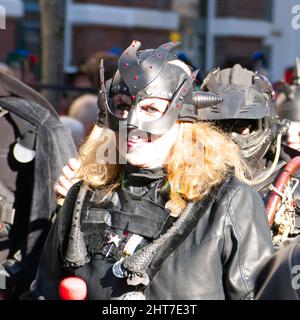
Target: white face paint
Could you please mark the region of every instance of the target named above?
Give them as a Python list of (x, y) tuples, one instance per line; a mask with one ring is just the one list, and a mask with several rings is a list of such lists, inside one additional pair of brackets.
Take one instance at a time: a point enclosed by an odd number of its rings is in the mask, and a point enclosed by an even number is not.
[[(179, 124), (175, 123), (169, 131), (158, 137), (157, 136), (153, 137), (146, 133), (137, 129), (133, 129), (129, 131), (127, 139), (127, 152), (125, 156), (127, 162), (135, 166), (145, 168), (154, 168), (162, 166), (165, 162), (168, 156), (170, 151), (176, 140), (179, 128)], [(143, 121), (153, 121), (159, 119), (164, 113), (167, 108), (169, 101), (157, 98), (147, 98), (138, 103), (136, 108), (137, 116)]]
[(288, 141), (288, 146), (292, 148), (300, 151), (300, 122), (291, 122), (291, 124), (288, 131), (288, 138), (287, 143)]

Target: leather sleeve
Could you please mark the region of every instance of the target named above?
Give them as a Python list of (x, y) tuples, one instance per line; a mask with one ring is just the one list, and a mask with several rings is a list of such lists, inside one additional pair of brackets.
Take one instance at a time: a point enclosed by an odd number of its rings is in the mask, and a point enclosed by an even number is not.
[(255, 299), (260, 300), (300, 300), (300, 246), (299, 241), (292, 244), (285, 248), (281, 249), (273, 255), (263, 267), (257, 278), (255, 288)]
[(79, 182), (72, 187), (68, 193), (64, 203), (50, 231), (45, 245), (43, 250), (35, 280), (31, 286), (31, 294), (37, 299), (55, 300), (59, 298), (59, 287), (60, 281), (64, 278), (63, 265), (63, 257), (64, 244), (68, 239), (68, 233), (71, 222), (73, 209), (76, 198), (80, 186)]
[(60, 281), (62, 277), (61, 263), (59, 255), (58, 242), (57, 236), (58, 218), (52, 227), (48, 236), (47, 241), (44, 248), (39, 265), (37, 274), (36, 279), (31, 286), (31, 292), (33, 296), (37, 299), (55, 300), (59, 299), (58, 290)]
[(270, 231), (264, 205), (258, 193), (246, 185), (242, 184), (234, 193), (228, 203), (224, 231), (224, 246), (222, 254), (223, 270), (223, 281), (224, 291), (227, 299), (253, 299), (253, 293), (255, 280), (259, 266), (265, 262), (270, 257), (273, 252), (273, 248)]

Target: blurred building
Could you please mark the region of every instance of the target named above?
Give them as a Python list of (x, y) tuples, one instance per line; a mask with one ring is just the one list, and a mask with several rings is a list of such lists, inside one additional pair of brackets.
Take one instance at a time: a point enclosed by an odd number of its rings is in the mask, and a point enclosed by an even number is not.
[[(132, 40), (139, 39), (146, 47), (154, 47), (171, 39), (182, 40), (184, 52), (195, 66), (200, 67), (203, 72), (209, 70), (215, 66), (226, 66), (238, 61), (247, 67), (254, 62), (253, 57), (263, 56), (265, 60), (265, 66), (271, 79), (275, 81), (282, 78), (286, 68), (293, 65), (295, 57), (300, 55), (300, 15), (298, 31), (292, 27), (292, 21), (296, 14), (291, 10), (298, 5), (300, 14), (300, 0), (163, 0), (65, 0), (67, 8), (66, 12), (65, 47), (64, 57), (65, 65), (65, 70), (70, 72), (96, 52), (101, 51), (105, 52), (110, 51), (117, 54), (127, 47)], [(6, 8), (6, 30), (0, 30), (0, 60), (4, 60), (9, 53), (17, 49), (26, 49), (36, 55), (40, 55), (40, 13), (38, 0), (0, 0), (0, 4)], [(179, 31), (174, 35), (173, 31)]]
[(204, 0), (174, 0), (174, 7), (181, 17), (181, 29), (186, 50), (189, 54), (194, 64), (199, 65), (202, 69), (209, 70), (215, 66), (223, 66), (235, 61), (241, 61), (245, 66), (254, 61), (252, 55), (260, 53), (265, 57), (269, 75), (272, 80), (282, 79), (285, 68), (292, 65), (296, 56), (300, 54), (300, 30), (292, 29), (292, 19), (296, 16), (292, 12), (293, 7), (300, 4), (299, 0)]
[(145, 47), (154, 47), (164, 42), (169, 41), (170, 32), (178, 29), (179, 25), (179, 18), (177, 13), (171, 10), (171, 6), (172, 0), (130, 0), (126, 1), (122, 0), (67, 0), (66, 31), (65, 62), (66, 68), (71, 68), (72, 65), (81, 63), (94, 52), (100, 50), (106, 51), (115, 48), (125, 49), (133, 39), (139, 40), (143, 43)]
[[(0, 16), (5, 22), (5, 29), (0, 29), (0, 61), (6, 59), (7, 55), (11, 52), (15, 50), (17, 43), (17, 39), (16, 35), (17, 35), (18, 22), (20, 18), (24, 16), (24, 8), (22, 0), (0, 0), (0, 5), (5, 9), (3, 13), (1, 10)], [(4, 18), (2, 15), (4, 12)]]
[[(153, 47), (170, 40), (170, 32), (175, 31), (179, 28), (179, 15), (171, 9), (172, 0), (125, 0), (66, 0), (65, 49), (64, 55), (66, 71), (72, 71), (77, 66), (85, 61), (95, 52), (111, 50), (116, 53), (120, 52), (128, 46), (132, 40), (139, 40), (147, 47)], [(1, 4), (7, 9), (7, 30), (0, 30), (0, 60), (5, 60), (8, 54), (19, 48), (25, 49), (36, 55), (40, 55), (40, 12), (38, 0), (0, 0)]]

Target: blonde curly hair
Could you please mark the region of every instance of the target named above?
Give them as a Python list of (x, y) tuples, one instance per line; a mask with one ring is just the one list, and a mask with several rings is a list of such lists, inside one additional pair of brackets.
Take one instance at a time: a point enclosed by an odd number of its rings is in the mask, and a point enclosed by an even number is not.
[[(239, 147), (232, 141), (230, 137), (215, 127), (212, 123), (204, 122), (191, 123), (181, 122), (179, 128), (177, 139), (171, 150), (167, 162), (163, 165), (167, 173), (167, 178), (170, 188), (169, 196), (172, 203), (176, 206), (182, 208), (185, 206), (187, 201), (199, 201), (209, 194), (213, 187), (221, 183), (230, 171), (234, 174), (243, 182), (250, 176), (250, 172), (241, 158)], [(109, 161), (99, 158), (99, 150), (108, 149), (116, 149), (115, 135), (110, 129), (103, 129), (101, 137), (96, 139), (88, 139), (86, 143), (80, 148), (79, 155), (81, 166), (77, 175), (85, 184), (91, 188), (98, 188), (105, 187), (108, 193), (113, 192), (117, 187), (121, 185), (121, 170), (122, 164), (118, 164), (116, 151), (113, 158)]]

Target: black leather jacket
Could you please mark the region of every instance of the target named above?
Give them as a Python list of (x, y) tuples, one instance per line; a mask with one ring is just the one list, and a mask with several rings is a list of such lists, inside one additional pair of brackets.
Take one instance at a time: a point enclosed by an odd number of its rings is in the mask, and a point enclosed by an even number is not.
[[(218, 194), (214, 202), (203, 212), (199, 221), (185, 238), (166, 259), (155, 274), (144, 291), (146, 299), (253, 299), (253, 291), (257, 268), (271, 256), (273, 249), (270, 233), (263, 203), (257, 192), (233, 177), (222, 186), (223, 191)], [(118, 299), (125, 292), (132, 291), (132, 287), (127, 286), (126, 280), (117, 278), (113, 275), (111, 269), (113, 262), (105, 261), (97, 254), (92, 257), (90, 262), (78, 268), (63, 268), (65, 253), (64, 248), (69, 231), (75, 202), (79, 187), (75, 185), (69, 192), (59, 216), (50, 233), (43, 253), (35, 282), (32, 286), (32, 294), (38, 297), (48, 299), (59, 299), (58, 289), (61, 279), (73, 275), (83, 278), (87, 284), (88, 292), (88, 299)]]
[(281, 249), (273, 255), (269, 261), (264, 265), (257, 278), (255, 288), (255, 299), (260, 300), (300, 300), (300, 245), (298, 237), (296, 237), (293, 243), (286, 247)]

